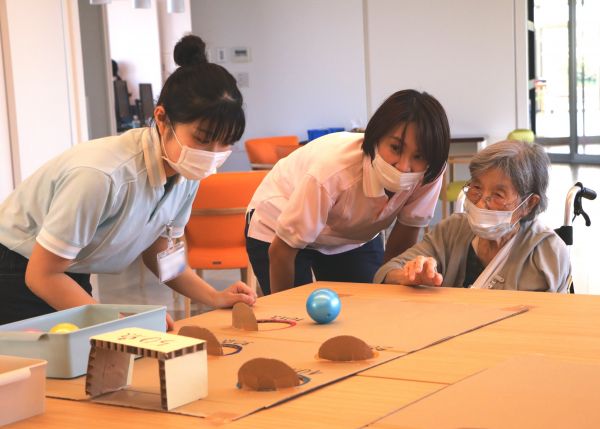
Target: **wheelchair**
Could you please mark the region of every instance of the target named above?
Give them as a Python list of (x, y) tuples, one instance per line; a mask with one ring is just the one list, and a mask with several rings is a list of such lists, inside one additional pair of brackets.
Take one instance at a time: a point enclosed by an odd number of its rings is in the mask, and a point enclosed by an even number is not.
[[(585, 188), (581, 182), (578, 182), (568, 191), (565, 203), (564, 224), (553, 231), (570, 247), (573, 243), (573, 221), (580, 215), (584, 218), (586, 227), (592, 224), (589, 216), (583, 209), (583, 199), (594, 200), (597, 196), (596, 192), (588, 188)], [(573, 282), (571, 281), (569, 288), (569, 293), (575, 294)]]

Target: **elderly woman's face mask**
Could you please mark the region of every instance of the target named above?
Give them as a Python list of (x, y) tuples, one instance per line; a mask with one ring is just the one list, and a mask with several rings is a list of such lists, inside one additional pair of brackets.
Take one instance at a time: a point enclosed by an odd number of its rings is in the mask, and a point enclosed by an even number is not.
[[(481, 238), (495, 241), (500, 239), (511, 232), (519, 220), (527, 213), (526, 204), (533, 194), (521, 197), (509, 177), (501, 169), (493, 168), (475, 177), (463, 190), (466, 194), (465, 209), (469, 223), (473, 232)], [(522, 212), (520, 216), (516, 215), (520, 211)]]
[(528, 201), (532, 194), (529, 194), (514, 210), (491, 210), (478, 207), (467, 198), (465, 202), (465, 210), (469, 224), (473, 232), (481, 238), (494, 241), (499, 240), (511, 231), (519, 220), (512, 221), (514, 213), (518, 210)]

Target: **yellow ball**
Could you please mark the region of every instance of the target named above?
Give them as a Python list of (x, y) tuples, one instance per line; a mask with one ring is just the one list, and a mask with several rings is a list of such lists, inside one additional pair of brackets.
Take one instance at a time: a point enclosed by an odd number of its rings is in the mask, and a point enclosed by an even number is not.
[(74, 324), (70, 323), (59, 323), (51, 328), (49, 332), (52, 333), (69, 333), (75, 331), (79, 329), (79, 327)]
[(514, 130), (508, 134), (507, 139), (509, 140), (513, 140), (520, 141), (528, 143), (533, 143), (535, 140), (535, 135), (532, 130), (526, 129), (516, 129)]

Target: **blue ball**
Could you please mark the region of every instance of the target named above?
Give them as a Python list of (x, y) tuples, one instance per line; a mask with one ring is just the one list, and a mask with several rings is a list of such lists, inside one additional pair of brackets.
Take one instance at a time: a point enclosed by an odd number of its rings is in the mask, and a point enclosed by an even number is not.
[(309, 296), (306, 303), (306, 309), (310, 317), (316, 322), (320, 324), (325, 324), (331, 322), (339, 315), (341, 308), (341, 302), (337, 293), (331, 289), (325, 288), (320, 288), (312, 292)]

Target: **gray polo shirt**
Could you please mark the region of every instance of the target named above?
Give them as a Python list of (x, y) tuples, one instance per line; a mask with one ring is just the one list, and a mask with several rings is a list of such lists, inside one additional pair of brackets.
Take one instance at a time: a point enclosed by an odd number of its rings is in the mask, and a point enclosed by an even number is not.
[(29, 259), (35, 241), (51, 252), (64, 258), (74, 260), (68, 272), (83, 273), (119, 273), (165, 232), (165, 225), (172, 221), (174, 236), (181, 236), (191, 213), (192, 204), (199, 182), (187, 180), (180, 176), (172, 177), (174, 183), (165, 191), (166, 178), (161, 157), (160, 141), (155, 129), (142, 128), (129, 131), (119, 136), (108, 137), (79, 144), (50, 161), (19, 185), (15, 191), (0, 205), (0, 243)]

